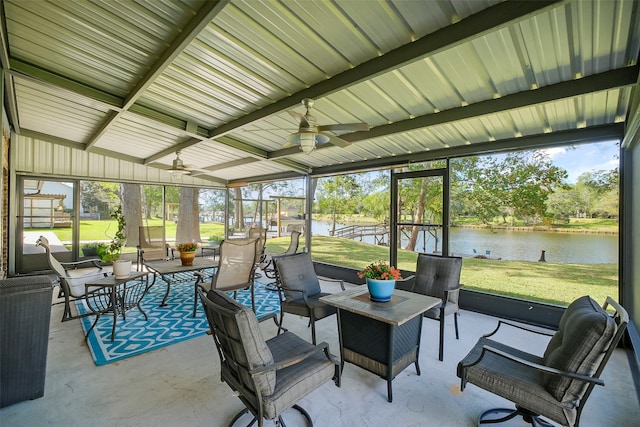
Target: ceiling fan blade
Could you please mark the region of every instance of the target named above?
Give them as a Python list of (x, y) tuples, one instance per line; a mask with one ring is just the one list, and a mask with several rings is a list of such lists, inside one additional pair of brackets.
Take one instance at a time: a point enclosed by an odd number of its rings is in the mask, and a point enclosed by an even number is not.
[(305, 115), (298, 113), (294, 111), (287, 111), (300, 125), (301, 128), (307, 128), (311, 126)]
[(323, 135), (329, 138), (328, 142), (336, 146), (343, 147), (341, 148), (347, 147), (351, 145), (351, 143), (334, 135), (323, 133), (320, 134)]
[(309, 124), (305, 116), (297, 112), (293, 111), (288, 111), (288, 113), (301, 125), (299, 126), (304, 128), (309, 127)]
[(154, 162), (150, 163), (147, 166), (161, 169), (166, 170), (170, 168), (171, 166), (160, 163)]
[(366, 131), (370, 130), (370, 126), (366, 123), (339, 123), (335, 124), (325, 125), (318, 126), (318, 131)]

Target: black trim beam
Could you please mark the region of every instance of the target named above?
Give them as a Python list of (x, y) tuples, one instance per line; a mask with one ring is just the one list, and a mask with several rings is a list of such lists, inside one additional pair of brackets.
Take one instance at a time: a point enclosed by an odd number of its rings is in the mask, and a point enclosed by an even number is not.
[[(537, 89), (512, 94), (496, 99), (487, 100), (462, 107), (458, 107), (443, 111), (372, 128), (370, 131), (362, 131), (341, 135), (342, 139), (352, 143), (361, 141), (443, 124), (535, 105), (549, 103), (563, 99), (586, 95), (594, 92), (610, 90), (635, 85), (640, 73), (640, 66), (635, 66), (609, 71), (575, 80), (558, 83)], [(269, 159), (300, 153), (299, 147), (291, 147), (271, 152), (269, 155)], [(317, 147), (318, 150), (334, 147), (328, 143)]]
[(327, 166), (313, 169), (312, 176), (328, 175), (351, 172), (361, 170), (400, 166), (413, 163), (472, 155), (487, 154), (512, 150), (521, 150), (563, 145), (578, 144), (624, 138), (624, 123), (596, 126), (579, 129), (505, 139), (489, 142), (464, 145), (412, 154), (348, 163), (349, 164)]
[(178, 36), (162, 54), (156, 63), (151, 66), (149, 70), (138, 82), (124, 101), (123, 109), (119, 112), (109, 114), (98, 129), (87, 141), (85, 150), (90, 151), (97, 142), (118, 120), (120, 116), (132, 106), (143, 93), (164, 71), (200, 33), (226, 5), (229, 0), (219, 0), (215, 2), (204, 2), (197, 14), (191, 20), (181, 31)]
[(213, 137), (225, 134), (252, 122), (281, 112), (298, 105), (302, 99), (325, 96), (408, 64), (418, 61), (467, 42), (471, 40), (542, 13), (566, 3), (566, 0), (543, 0), (532, 2), (510, 1), (499, 3), (472, 15), (455, 24), (444, 27), (437, 31), (357, 66), (275, 102), (265, 107), (211, 130), (208, 136)]

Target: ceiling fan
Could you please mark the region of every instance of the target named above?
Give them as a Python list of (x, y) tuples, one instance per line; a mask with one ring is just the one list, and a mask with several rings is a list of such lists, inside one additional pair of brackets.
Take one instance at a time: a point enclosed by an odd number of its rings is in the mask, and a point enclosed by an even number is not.
[(291, 116), (299, 122), (299, 127), (298, 131), (292, 134), (287, 138), (288, 142), (283, 145), (283, 148), (299, 145), (305, 154), (309, 154), (319, 145), (329, 143), (341, 147), (346, 147), (351, 143), (331, 133), (325, 132), (339, 132), (368, 131), (370, 128), (367, 123), (346, 123), (340, 124), (318, 125), (315, 117), (311, 114), (311, 110), (314, 104), (314, 100), (305, 97), (301, 102), (307, 112), (303, 115), (294, 111), (287, 111)]
[(183, 175), (190, 174), (191, 170), (187, 167), (179, 157), (181, 152), (179, 149), (176, 153), (176, 157), (173, 161), (171, 167), (166, 169), (168, 172), (172, 173), (174, 179), (180, 180)]

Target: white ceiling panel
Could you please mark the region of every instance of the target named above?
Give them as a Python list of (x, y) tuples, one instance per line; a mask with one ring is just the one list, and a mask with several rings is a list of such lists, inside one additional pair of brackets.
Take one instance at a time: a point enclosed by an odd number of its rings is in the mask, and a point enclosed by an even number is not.
[[(369, 163), (388, 165), (456, 153), (488, 150), (506, 142), (518, 148), (524, 138), (559, 134), (566, 140), (577, 140), (604, 129), (608, 135), (621, 135), (633, 88), (637, 86), (640, 42), (639, 2), (623, 0), (537, 2), (470, 0), (427, 2), (395, 0), (273, 1), (236, 0), (213, 2), (167, 0), (148, 2), (75, 1), (59, 2), (3, 0), (6, 40), (1, 41), (7, 66), (7, 115), (15, 131), (30, 137), (114, 158), (114, 166), (123, 161), (166, 168), (179, 150), (182, 159), (203, 177), (230, 183), (288, 175), (295, 176), (368, 167)], [(285, 144), (289, 135), (298, 131), (299, 121), (289, 113), (305, 114), (301, 101), (310, 97), (316, 102), (310, 113), (320, 125), (366, 122), (372, 127), (368, 132), (338, 132), (350, 146), (320, 146), (309, 155)], [(135, 166), (125, 175), (152, 176)]]

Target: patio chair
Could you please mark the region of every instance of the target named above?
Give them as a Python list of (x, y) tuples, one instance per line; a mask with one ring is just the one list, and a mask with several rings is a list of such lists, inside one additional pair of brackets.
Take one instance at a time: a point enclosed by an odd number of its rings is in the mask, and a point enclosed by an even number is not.
[(139, 243), (137, 247), (137, 267), (139, 271), (145, 261), (156, 260), (166, 260), (171, 258), (169, 246), (166, 242), (165, 227), (163, 226), (139, 226)]
[(275, 421), (276, 426), (284, 426), (283, 413), (292, 407), (304, 416), (309, 426), (313, 425), (310, 415), (296, 403), (332, 379), (336, 385), (340, 387), (340, 365), (337, 359), (330, 353), (328, 344), (324, 343), (314, 346), (289, 331), (265, 341), (255, 314), (223, 293), (215, 290), (205, 291), (199, 287), (198, 292), (203, 305), (220, 360), (221, 376), (246, 407), (228, 423), (231, 427), (244, 415), (250, 412), (253, 417), (252, 421), (246, 425), (253, 425), (257, 419), (258, 426), (262, 427), (265, 419)]
[[(267, 231), (266, 229), (257, 227), (252, 227), (248, 230), (247, 237), (249, 239), (258, 239), (256, 250), (256, 269), (257, 271), (258, 266), (262, 263), (265, 256), (264, 251), (266, 243), (267, 237), (266, 235)], [(255, 272), (255, 277), (256, 279), (261, 277), (261, 273)]]
[(222, 241), (220, 245), (220, 251), (218, 267), (211, 276), (201, 272), (194, 273), (197, 278), (194, 285), (193, 317), (195, 317), (197, 308), (197, 293), (199, 286), (206, 291), (214, 289), (226, 292), (233, 292), (234, 299), (238, 290), (245, 289), (250, 289), (252, 308), (255, 313), (254, 286), (254, 277), (256, 265), (256, 256), (258, 239), (234, 239)]
[(62, 321), (77, 319), (92, 314), (90, 311), (82, 315), (72, 315), (71, 310), (71, 301), (85, 298), (85, 284), (105, 277), (112, 273), (112, 266), (102, 266), (99, 259), (87, 259), (75, 262), (60, 262), (52, 255), (48, 239), (41, 235), (36, 242), (36, 246), (40, 246), (45, 249), (47, 260), (49, 267), (58, 277), (61, 294), (64, 298), (64, 308)]
[(396, 288), (434, 297), (441, 299), (442, 303), (423, 313), (425, 317), (439, 321), (439, 360), (443, 362), (444, 331), (445, 317), (454, 314), (454, 322), (456, 339), (459, 339), (458, 322), (459, 309), (458, 302), (459, 292), (463, 285), (459, 284), (462, 264), (462, 259), (458, 257), (451, 257), (437, 256), (420, 253), (417, 258), (415, 275), (409, 277), (396, 283)]
[[(595, 385), (604, 385), (600, 375), (623, 334), (628, 322), (628, 315), (624, 308), (608, 296), (602, 307), (589, 296), (583, 296), (572, 302), (563, 313), (557, 332), (553, 335), (521, 326), (500, 321), (495, 331), (481, 337), (469, 353), (458, 365), (457, 374), (461, 379), (461, 390), (470, 383), (513, 402), (516, 408), (501, 408), (488, 410), (481, 414), (477, 425), (499, 423), (520, 416), (533, 426), (552, 427), (551, 420), (565, 426), (578, 426), (581, 413), (588, 398)], [(531, 354), (489, 338), (497, 333), (502, 325), (518, 328), (533, 333), (552, 336), (542, 356)], [(501, 418), (493, 418), (498, 414), (507, 414)], [(612, 313), (606, 312), (610, 305), (613, 309)]]
[[(282, 325), (284, 313), (288, 313), (310, 318), (309, 322), (312, 332), (312, 344), (316, 343), (315, 321), (327, 317), (336, 313), (336, 308), (328, 305), (321, 301), (320, 298), (330, 294), (322, 291), (310, 254), (302, 253), (274, 257), (278, 291), (280, 302), (280, 316), (278, 333), (283, 330)], [(342, 280), (335, 280), (325, 279), (325, 280), (339, 283), (342, 290), (346, 290)]]
[[(298, 231), (292, 231), (290, 235), (290, 241), (289, 245), (287, 249), (284, 253), (266, 253), (261, 263), (262, 269), (266, 277), (273, 279), (276, 278), (275, 266), (273, 261), (273, 257), (278, 256), (295, 254), (297, 252), (299, 245), (299, 240), (301, 233)], [(276, 290), (274, 287), (270, 290)]]

